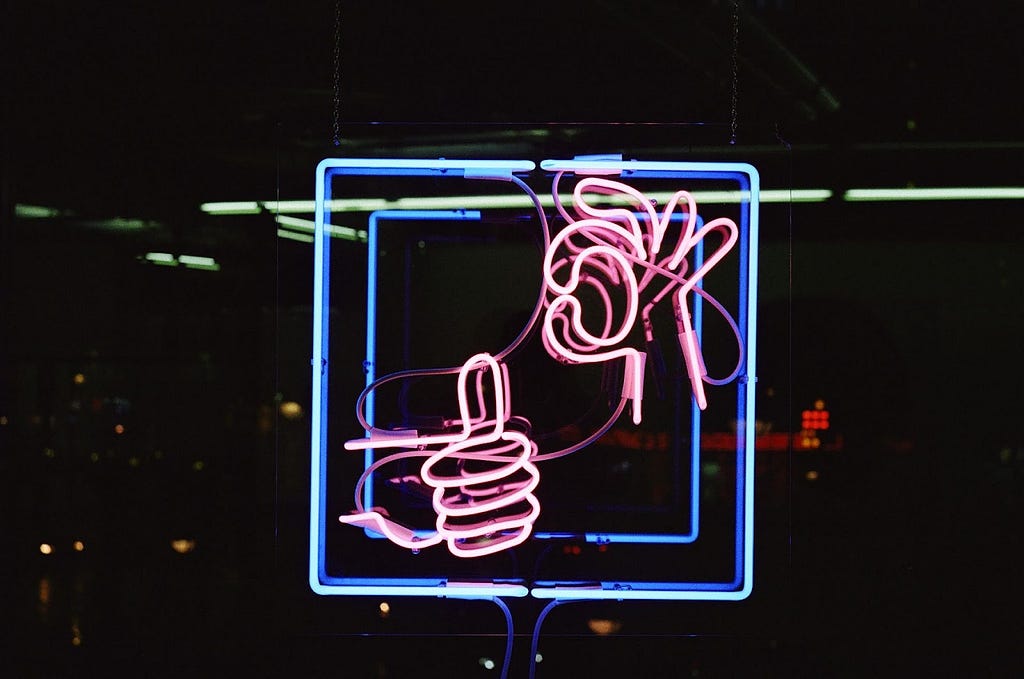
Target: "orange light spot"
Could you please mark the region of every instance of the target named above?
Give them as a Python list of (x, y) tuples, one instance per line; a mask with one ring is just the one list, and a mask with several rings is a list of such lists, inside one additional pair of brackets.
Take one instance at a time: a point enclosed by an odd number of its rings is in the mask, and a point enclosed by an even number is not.
[(587, 624), (589, 629), (595, 634), (602, 636), (616, 633), (621, 629), (622, 624), (619, 620), (601, 619), (590, 619)]
[(172, 550), (180, 554), (186, 554), (193, 551), (196, 546), (195, 540), (189, 539), (176, 539), (171, 541), (171, 546)]

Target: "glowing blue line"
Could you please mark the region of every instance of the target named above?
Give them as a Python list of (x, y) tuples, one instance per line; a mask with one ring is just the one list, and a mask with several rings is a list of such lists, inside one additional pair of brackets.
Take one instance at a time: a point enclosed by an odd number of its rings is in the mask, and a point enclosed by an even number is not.
[(385, 579), (362, 579), (357, 581), (361, 584), (349, 584), (357, 579), (328, 578), (333, 584), (311, 583), (314, 592), (321, 595), (386, 596), (422, 596), (483, 599), (490, 599), (494, 597), (505, 597), (522, 598), (528, 595), (529, 591), (525, 586), (508, 584), (454, 585), (437, 584), (431, 585), (420, 585), (406, 584), (410, 579), (395, 578)]
[(642, 588), (646, 583), (610, 583), (602, 583), (601, 589), (591, 588), (575, 588), (564, 586), (545, 588), (535, 587), (530, 590), (531, 597), (539, 599), (576, 600), (694, 600), (717, 601), (737, 601), (746, 598), (750, 593), (744, 589), (731, 591), (703, 589), (707, 583), (648, 583), (654, 586), (650, 589)]
[(756, 384), (756, 347), (758, 272), (759, 214), (758, 208), (760, 185), (759, 173), (753, 167), (749, 167), (752, 198), (747, 210), (749, 214), (749, 230), (746, 242), (749, 249), (749, 258), (746, 269), (747, 283), (743, 288), (747, 290), (746, 404), (745, 479), (744, 483), (745, 499), (744, 528), (746, 535), (744, 545), (744, 561), (742, 587), (739, 592), (744, 598), (752, 592), (754, 567), (753, 559), (754, 499), (754, 460)]
[(310, 587), (317, 592), (325, 575), (325, 527), (322, 522), (325, 511), (326, 444), (327, 400), (325, 367), (327, 359), (327, 325), (324, 318), (324, 311), (328, 305), (329, 255), (330, 239), (325, 237), (324, 224), (330, 221), (325, 215), (324, 202), (329, 199), (330, 187), (326, 185), (323, 167), (317, 167), (316, 196), (317, 208), (315, 218), (314, 243), (313, 308), (313, 343), (311, 360), (312, 376), (311, 437), (310, 544)]
[(751, 165), (744, 163), (634, 161), (543, 160), (540, 164), (541, 169), (547, 171), (585, 171), (589, 169), (598, 170), (620, 170), (624, 176), (642, 176), (641, 172), (673, 173), (665, 176), (678, 177), (678, 173), (687, 172), (702, 173), (706, 175), (719, 175), (723, 173), (741, 173), (749, 176), (752, 171), (756, 176), (756, 171)]
[(517, 172), (529, 172), (535, 169), (536, 165), (533, 161), (521, 160), (469, 160), (447, 159), (401, 159), (361, 158), (328, 158), (321, 161), (318, 166), (318, 171), (330, 169), (358, 170), (365, 169), (381, 169), (392, 175), (399, 175), (403, 169), (424, 169), (453, 170), (478, 169), (489, 170), (493, 169)]
[[(690, 529), (691, 541), (696, 540), (699, 530), (699, 513), (700, 479), (701, 470), (700, 463), (700, 429), (702, 413), (695, 394), (691, 394), (691, 513), (691, 525)], [(693, 313), (693, 325), (698, 341), (703, 343), (703, 297), (699, 294), (694, 294)], [(704, 262), (704, 245), (702, 237), (695, 245), (694, 260), (694, 271), (698, 271)], [(703, 226), (703, 221), (699, 216), (695, 228), (695, 232)], [(696, 282), (696, 287), (703, 289), (703, 278)]]

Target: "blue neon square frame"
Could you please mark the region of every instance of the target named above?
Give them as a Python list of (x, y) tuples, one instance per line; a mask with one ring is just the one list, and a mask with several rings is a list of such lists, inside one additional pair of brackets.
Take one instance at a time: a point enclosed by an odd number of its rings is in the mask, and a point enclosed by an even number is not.
[[(532, 161), (380, 159), (333, 159), (324, 159), (317, 167), (314, 255), (312, 443), (310, 525), (310, 586), (316, 593), (327, 595), (393, 595), (469, 597), (511, 596), (520, 597), (529, 594), (540, 599), (651, 599), (740, 600), (752, 591), (753, 471), (756, 300), (759, 176), (749, 164), (586, 160), (545, 160), (540, 164), (544, 172), (618, 172), (622, 178), (642, 178), (735, 181), (739, 189), (739, 305), (737, 321), (743, 337), (746, 361), (738, 380), (736, 469), (735, 566), (731, 582), (664, 582), (620, 581), (575, 586), (571, 583), (536, 582), (532, 588), (514, 582), (458, 583), (429, 578), (338, 578), (327, 575), (325, 566), (327, 399), (329, 333), (323, 312), (329, 305), (329, 239), (324, 226), (330, 223), (331, 179), (338, 175), (437, 176), (527, 174), (536, 168)], [(368, 270), (366, 356), (367, 384), (374, 380), (375, 337), (377, 228), (381, 220), (479, 219), (479, 212), (463, 210), (392, 210), (371, 213), (368, 226)], [(656, 543), (689, 543), (697, 540), (699, 507), (699, 410), (693, 405), (691, 423), (691, 525), (688, 534), (586, 533), (589, 542)], [(701, 304), (694, 304), (694, 326), (699, 335), (701, 328)], [(561, 537), (560, 533), (534, 533), (537, 539)], [(373, 420), (372, 398), (367, 401), (367, 416)], [(372, 461), (372, 451), (366, 451), (366, 466)], [(367, 507), (372, 505), (372, 495), (365, 495)], [(367, 484), (365, 493), (372, 493), (372, 484)]]

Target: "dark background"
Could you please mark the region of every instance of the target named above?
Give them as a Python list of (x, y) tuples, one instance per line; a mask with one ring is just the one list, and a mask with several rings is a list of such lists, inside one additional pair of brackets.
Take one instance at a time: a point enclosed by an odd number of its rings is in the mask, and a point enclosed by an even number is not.
[[(278, 237), (271, 214), (215, 218), (198, 210), (203, 201), (310, 199), (316, 162), (329, 155), (541, 158), (563, 153), (623, 152), (626, 157), (752, 162), (767, 188), (831, 188), (830, 202), (766, 205), (762, 214), (761, 375), (780, 387), (759, 409), (780, 429), (798, 427), (799, 412), (817, 397), (828, 400), (842, 451), (759, 453), (756, 593), (743, 604), (575, 604), (555, 609), (545, 621), (539, 676), (615, 676), (1014, 676), (1024, 668), (1018, 575), (1024, 450), (1017, 351), (1024, 312), (1020, 267), (1024, 203), (1018, 200), (851, 203), (840, 200), (845, 188), (1021, 185), (1019, 3), (801, 2), (797, 0), (477, 3), (231, 2), (207, 3), (5, 3), (3, 16), (4, 78), (2, 141), (0, 461), (4, 631), (0, 648), (13, 676), (217, 676), (411, 676), (422, 662), (437, 675), (492, 676), (480, 659), (502, 660), (505, 622), (492, 603), (437, 600), (393, 601), (386, 616), (375, 599), (318, 600), (305, 585), (308, 420), (281, 417), (280, 402), (307, 403), (311, 250)], [(513, 675), (525, 675), (536, 606), (518, 602)], [(147, 265), (139, 256), (154, 251), (217, 257), (218, 272)], [(591, 631), (598, 618), (620, 625), (612, 636)], [(170, 548), (179, 538), (195, 541), (185, 555)], [(33, 217), (20, 206), (45, 206), (49, 216)]]

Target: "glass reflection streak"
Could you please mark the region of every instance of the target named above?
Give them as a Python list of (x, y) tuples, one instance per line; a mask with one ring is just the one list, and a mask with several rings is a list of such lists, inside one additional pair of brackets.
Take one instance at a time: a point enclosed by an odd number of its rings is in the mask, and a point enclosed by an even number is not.
[[(376, 509), (362, 510), (358, 488), (356, 493), (357, 513), (339, 516), (340, 522), (375, 530), (400, 547), (417, 550), (445, 542), (450, 552), (458, 557), (476, 557), (491, 554), (520, 544), (529, 538), (533, 524), (540, 511), (540, 505), (533, 493), (539, 482), (540, 472), (530, 459), (536, 452), (536, 446), (524, 433), (504, 428), (510, 416), (506, 370), (488, 353), (473, 355), (461, 368), (458, 377), (458, 398), (460, 419), (451, 424), (462, 427), (462, 431), (451, 435), (417, 435), (401, 436), (389, 431), (387, 435), (347, 441), (344, 448), (351, 450), (371, 448), (425, 448), (442, 443), (447, 445), (433, 453), (420, 450), (410, 453), (398, 453), (381, 459), (364, 473), (364, 478), (372, 469), (411, 455), (428, 457), (419, 470), (423, 482), (433, 488), (432, 505), (437, 516), (435, 533), (423, 535), (389, 519)], [(476, 373), (475, 398), (479, 411), (475, 418), (471, 413), (467, 383), (471, 373)], [(493, 398), (493, 412), (487, 409), (484, 372), (490, 373)]]

